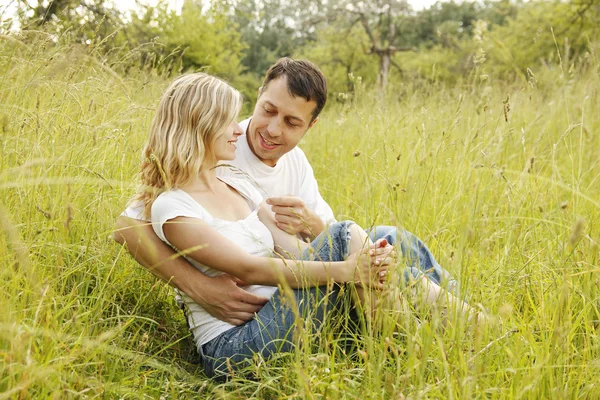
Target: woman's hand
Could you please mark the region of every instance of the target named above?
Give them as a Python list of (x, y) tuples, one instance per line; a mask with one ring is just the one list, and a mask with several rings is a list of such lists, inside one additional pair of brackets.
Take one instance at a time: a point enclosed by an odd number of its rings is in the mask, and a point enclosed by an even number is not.
[(395, 263), (396, 255), (395, 248), (389, 244), (385, 239), (380, 239), (374, 243), (369, 247), (364, 249), (360, 252), (356, 252), (350, 255), (346, 261), (347, 266), (352, 274), (352, 281), (362, 286), (380, 290), (384, 288), (388, 268)]

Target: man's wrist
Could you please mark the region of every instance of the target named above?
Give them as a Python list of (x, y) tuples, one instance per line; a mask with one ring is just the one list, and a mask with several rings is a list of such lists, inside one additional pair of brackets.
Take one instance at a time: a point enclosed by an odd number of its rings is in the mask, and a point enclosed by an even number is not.
[(316, 214), (312, 213), (310, 222), (306, 228), (303, 233), (304, 235), (312, 240), (320, 234), (325, 229), (325, 225), (323, 222)]
[(205, 304), (204, 297), (199, 289), (209, 287), (210, 283), (208, 282), (211, 278), (196, 269), (192, 266), (188, 264), (187, 267), (190, 267), (185, 274), (171, 277), (171, 284), (177, 288), (202, 306)]

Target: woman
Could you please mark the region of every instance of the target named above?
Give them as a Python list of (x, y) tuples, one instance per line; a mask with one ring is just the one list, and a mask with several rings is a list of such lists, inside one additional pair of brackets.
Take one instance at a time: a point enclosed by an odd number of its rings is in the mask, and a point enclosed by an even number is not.
[[(309, 245), (278, 229), (271, 211), (250, 181), (238, 178), (217, 178), (215, 169), (219, 161), (235, 158), (236, 142), (242, 131), (235, 121), (242, 104), (242, 96), (223, 81), (202, 73), (178, 77), (167, 89), (160, 102), (144, 152), (145, 161), (141, 173), (142, 188), (137, 195), (159, 238), (181, 252), (199, 270), (210, 276), (228, 273), (248, 283), (247, 291), (271, 298), (254, 319), (240, 326), (233, 326), (211, 316), (188, 297), (181, 294), (188, 308), (188, 321), (208, 376), (223, 378), (258, 352), (266, 357), (276, 352), (288, 351), (293, 347), (292, 339), (298, 315), (313, 314), (310, 322), (318, 329), (322, 324), (325, 314), (336, 305), (340, 286), (331, 283), (342, 284), (352, 282), (357, 284), (357, 301), (371, 312), (373, 301), (385, 286), (385, 277), (393, 261), (393, 248), (383, 241), (374, 246), (360, 227), (350, 221), (334, 224)], [(423, 281), (426, 300), (432, 302), (439, 297), (440, 287)], [(278, 283), (290, 289), (291, 301), (285, 301), (284, 291), (277, 290)], [(450, 293), (446, 298), (453, 302), (457, 301)], [(469, 312), (468, 307), (459, 307), (462, 312)]]

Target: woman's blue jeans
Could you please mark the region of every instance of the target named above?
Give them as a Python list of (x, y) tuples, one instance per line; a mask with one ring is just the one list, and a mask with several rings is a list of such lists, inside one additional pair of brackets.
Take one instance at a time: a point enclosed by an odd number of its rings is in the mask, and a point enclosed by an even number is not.
[[(236, 370), (247, 364), (256, 353), (266, 359), (276, 353), (289, 352), (294, 348), (294, 334), (300, 330), (317, 332), (322, 328), (325, 318), (329, 312), (347, 312), (348, 308), (339, 303), (348, 303), (347, 297), (342, 295), (343, 287), (335, 284), (330, 287), (323, 286), (300, 289), (277, 290), (269, 301), (257, 314), (255, 318), (242, 325), (232, 328), (199, 348), (203, 366), (207, 375), (218, 380), (226, 379)], [(440, 284), (446, 283), (451, 290), (455, 290), (455, 282), (448, 272), (441, 268), (424, 244), (413, 235), (407, 232), (397, 235), (395, 227), (378, 227), (371, 230), (370, 235), (373, 240), (384, 238), (391, 244), (399, 246), (407, 263), (405, 274), (406, 279), (426, 275), (432, 280)], [(344, 261), (348, 256), (351, 220), (333, 224), (316, 238), (302, 256), (303, 260)]]

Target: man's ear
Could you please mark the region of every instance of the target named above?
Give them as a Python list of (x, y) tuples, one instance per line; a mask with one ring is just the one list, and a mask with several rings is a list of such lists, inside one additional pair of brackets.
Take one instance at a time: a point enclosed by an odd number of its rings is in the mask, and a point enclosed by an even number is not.
[(318, 120), (319, 119), (318, 117), (314, 119), (309, 125), (308, 129), (312, 128)]
[(262, 90), (262, 86), (258, 88), (258, 92), (257, 93), (258, 97), (260, 97)]

